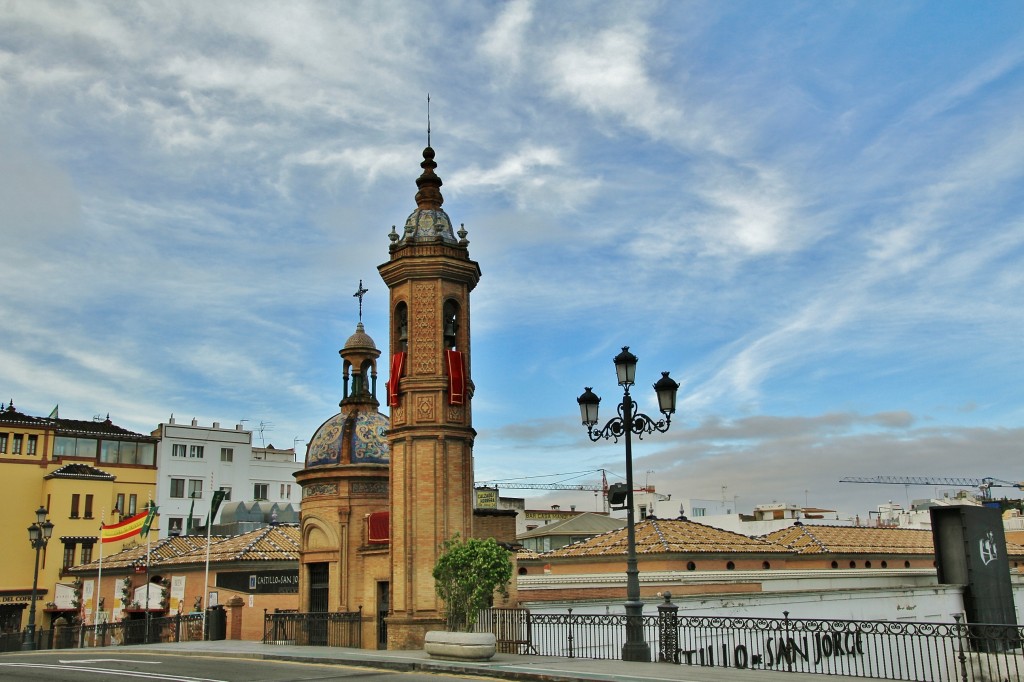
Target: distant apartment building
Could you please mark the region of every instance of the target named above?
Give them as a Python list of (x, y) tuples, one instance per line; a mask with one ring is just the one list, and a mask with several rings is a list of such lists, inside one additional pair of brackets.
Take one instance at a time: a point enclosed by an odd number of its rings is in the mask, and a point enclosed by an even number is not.
[(295, 449), (279, 449), (272, 447), (252, 447), (252, 432), (239, 424), (223, 429), (218, 421), (206, 427), (194, 419), (188, 424), (178, 424), (172, 415), (167, 423), (162, 423), (151, 434), (159, 439), (158, 450), (159, 465), (157, 495), (161, 518), (161, 537), (186, 534), (191, 528), (205, 525), (215, 490), (224, 490), (226, 502), (265, 502), (287, 508), (297, 509), (301, 501), (301, 489), (296, 484), (292, 473), (303, 468), (303, 463), (295, 461)]

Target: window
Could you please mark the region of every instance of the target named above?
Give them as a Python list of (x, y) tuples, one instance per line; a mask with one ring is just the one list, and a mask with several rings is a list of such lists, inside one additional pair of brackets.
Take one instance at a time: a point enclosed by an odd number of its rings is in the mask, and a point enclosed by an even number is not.
[(75, 519), (79, 518), (79, 512), (80, 494), (72, 494), (71, 501), (71, 505), (70, 518)]
[(641, 504), (639, 507), (639, 516), (641, 521), (647, 519), (647, 505)]
[(8, 433), (0, 433), (0, 454), (6, 454), (8, 445)]
[(177, 478), (171, 478), (170, 495), (171, 498), (184, 498), (185, 494), (185, 479)]
[(59, 457), (74, 456), (76, 452), (76, 439), (72, 437), (58, 436), (54, 440), (54, 456)]
[(81, 563), (84, 564), (90, 563), (92, 559), (93, 544), (83, 544), (81, 552)]
[(280, 484), (280, 499), (291, 499), (291, 484)]
[(27, 450), (26, 454), (31, 455), (35, 455), (37, 452), (37, 435), (29, 435), (27, 443)]
[(99, 442), (94, 438), (77, 438), (75, 456), (85, 458), (94, 459), (97, 457), (97, 453)]
[(224, 492), (224, 496), (223, 501), (231, 501), (231, 488), (221, 486), (219, 490)]
[(174, 444), (172, 447), (172, 457), (186, 457), (186, 446), (183, 444)]
[(233, 462), (233, 448), (221, 448), (221, 456), (220, 458), (222, 462)]
[(172, 517), (168, 519), (169, 533), (171, 535), (180, 535), (182, 531), (183, 527), (183, 519), (179, 517)]
[(105, 441), (101, 441), (99, 461), (103, 463), (118, 463), (119, 460), (118, 455), (119, 441)]
[(702, 517), (706, 515), (706, 508), (701, 508), (696, 507), (692, 509), (693, 517)]
[(128, 511), (128, 515), (131, 516), (135, 515), (137, 511), (137, 494), (130, 494), (129, 497)]
[(119, 462), (122, 464), (137, 464), (137, 443), (133, 442), (121, 442), (119, 449)]
[(254, 485), (254, 491), (253, 496), (255, 500), (268, 500), (268, 484), (262, 483), (258, 483)]
[(125, 496), (123, 493), (119, 493), (116, 498), (116, 502), (115, 507), (116, 512), (123, 515), (125, 511)]
[(63, 561), (62, 568), (68, 568), (74, 565), (74, 560), (76, 545), (72, 543), (69, 543), (64, 545)]
[(137, 464), (144, 465), (152, 466), (155, 462), (155, 443), (139, 443), (137, 450)]
[(13, 445), (12, 454), (21, 454), (23, 437), (21, 434), (15, 434), (13, 438)]
[(190, 448), (190, 458), (204, 458), (204, 446), (198, 445), (191, 445)]
[(86, 494), (85, 499), (84, 518), (89, 519), (93, 518), (93, 506), (94, 494)]
[(188, 497), (194, 499), (201, 499), (203, 490), (203, 479), (190, 479), (188, 482)]

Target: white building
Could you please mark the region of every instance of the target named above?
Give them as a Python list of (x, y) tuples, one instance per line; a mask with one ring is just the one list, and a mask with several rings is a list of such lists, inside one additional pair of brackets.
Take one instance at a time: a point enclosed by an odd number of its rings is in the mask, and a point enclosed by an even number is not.
[[(214, 490), (225, 490), (225, 501), (265, 501), (297, 509), (301, 501), (301, 491), (292, 474), (303, 467), (303, 463), (296, 462), (294, 449), (257, 448), (252, 446), (252, 432), (238, 424), (231, 428), (222, 428), (218, 421), (209, 426), (200, 426), (194, 418), (189, 425), (176, 423), (173, 414), (167, 423), (162, 423), (151, 433), (160, 439), (157, 448), (158, 475), (157, 480), (157, 503), (160, 508), (162, 536), (182, 534), (190, 527), (203, 525), (209, 512)], [(187, 522), (191, 513), (192, 523)]]

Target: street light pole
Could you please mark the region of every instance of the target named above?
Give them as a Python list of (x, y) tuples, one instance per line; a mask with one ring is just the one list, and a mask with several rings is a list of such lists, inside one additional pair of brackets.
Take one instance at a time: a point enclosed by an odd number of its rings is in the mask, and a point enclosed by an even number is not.
[(36, 521), (28, 528), (30, 543), (35, 550), (35, 562), (28, 623), (24, 633), (21, 650), (36, 650), (35, 633), (36, 606), (40, 557), (41, 550), (45, 549), (53, 531), (53, 524), (46, 517), (48, 512), (45, 507), (41, 506), (36, 512)]
[(620, 437), (624, 438), (626, 471), (627, 547), (627, 578), (625, 610), (626, 616), (626, 639), (622, 651), (622, 661), (652, 661), (650, 647), (644, 638), (642, 615), (643, 603), (640, 598), (639, 574), (636, 553), (633, 468), (632, 463), (632, 433), (642, 439), (643, 435), (655, 432), (666, 432), (670, 426), (671, 414), (675, 412), (676, 396), (680, 384), (670, 378), (668, 372), (663, 372), (662, 377), (654, 386), (658, 398), (659, 408), (665, 418), (656, 421), (648, 416), (638, 412), (630, 394), (630, 387), (634, 384), (637, 359), (626, 347), (614, 358), (619, 384), (624, 390), (622, 401), (618, 406), (618, 417), (612, 418), (600, 429), (596, 429), (600, 399), (588, 386), (578, 399), (583, 424), (588, 430), (588, 436), (593, 442), (611, 438), (617, 443)]

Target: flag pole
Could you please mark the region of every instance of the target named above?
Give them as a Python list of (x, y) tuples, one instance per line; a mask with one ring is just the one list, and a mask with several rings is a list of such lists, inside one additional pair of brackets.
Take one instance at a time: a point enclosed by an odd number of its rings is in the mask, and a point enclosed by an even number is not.
[(94, 619), (94, 640), (93, 645), (97, 646), (96, 640), (98, 636), (99, 614), (99, 603), (102, 592), (101, 588), (102, 584), (103, 548), (103, 528), (105, 524), (105, 509), (101, 511), (100, 542), (100, 549), (99, 564), (97, 580), (97, 588), (95, 594)]
[[(147, 525), (146, 530), (147, 545), (146, 558), (146, 614), (145, 618), (146, 622), (146, 630), (144, 638), (144, 643), (149, 643), (151, 614), (150, 609), (150, 600), (151, 578), (150, 572), (151, 550), (151, 537), (148, 531), (149, 529)], [(152, 499), (148, 495), (147, 508), (147, 512), (152, 515)], [(147, 523), (151, 517), (147, 515)]]
[(212, 471), (210, 475), (211, 487), (211, 503), (206, 526), (207, 533), (206, 544), (204, 587), (205, 592), (203, 604), (202, 627), (202, 638), (205, 642), (207, 634), (207, 612), (210, 606), (208, 602), (209, 590), (209, 569), (210, 553), (211, 531), (213, 518), (213, 499), (214, 475)]

